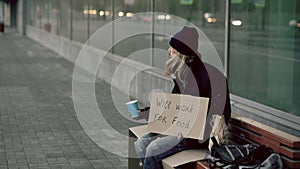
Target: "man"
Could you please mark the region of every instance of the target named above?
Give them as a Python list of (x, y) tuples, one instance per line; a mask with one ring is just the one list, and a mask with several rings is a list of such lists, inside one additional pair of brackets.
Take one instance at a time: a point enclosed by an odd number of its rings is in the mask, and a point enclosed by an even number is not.
[[(199, 36), (197, 30), (194, 28), (185, 26), (170, 39), (170, 47), (168, 50), (168, 58), (165, 65), (165, 73), (173, 79), (174, 87), (172, 93), (189, 95), (203, 97), (211, 98), (212, 90), (209, 75), (203, 62), (202, 62), (200, 53), (198, 53), (198, 40)], [(178, 136), (169, 136), (152, 133), (150, 133), (137, 140), (135, 143), (135, 149), (143, 164), (144, 169), (163, 169), (161, 161), (164, 158), (186, 149), (203, 148), (208, 148), (208, 140), (200, 141), (195, 139), (183, 138), (182, 133), (178, 133)], [(230, 111), (229, 100), (226, 101), (226, 105), (224, 110), (225, 118), (230, 117)], [(149, 108), (141, 109), (141, 117), (143, 116), (147, 117)]]

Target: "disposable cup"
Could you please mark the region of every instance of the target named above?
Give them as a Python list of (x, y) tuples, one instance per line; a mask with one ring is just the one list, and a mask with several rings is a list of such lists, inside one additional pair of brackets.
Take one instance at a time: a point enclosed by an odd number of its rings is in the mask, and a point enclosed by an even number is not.
[(139, 115), (137, 111), (138, 109), (138, 101), (136, 100), (134, 100), (126, 103), (128, 110), (130, 114), (130, 117), (133, 118), (140, 116)]

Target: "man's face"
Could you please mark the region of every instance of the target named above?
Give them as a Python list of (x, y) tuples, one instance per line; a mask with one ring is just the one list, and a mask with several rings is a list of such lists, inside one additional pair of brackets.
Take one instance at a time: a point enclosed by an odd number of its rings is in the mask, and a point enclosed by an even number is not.
[(165, 68), (165, 74), (169, 76), (169, 75), (174, 74), (177, 68), (180, 63), (180, 58), (178, 56), (179, 53), (173, 48), (171, 46), (168, 50), (168, 57), (166, 61)]
[(168, 57), (170, 57), (174, 56), (177, 52), (174, 48), (170, 47), (169, 46), (168, 53)]

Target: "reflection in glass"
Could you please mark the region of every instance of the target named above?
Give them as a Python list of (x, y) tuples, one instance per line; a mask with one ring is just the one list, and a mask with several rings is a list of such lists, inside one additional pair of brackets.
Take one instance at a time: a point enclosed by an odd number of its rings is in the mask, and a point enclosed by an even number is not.
[[(215, 0), (211, 1), (201, 0), (181, 1), (165, 0), (160, 1), (155, 1), (155, 12), (161, 13), (154, 17), (155, 23), (154, 29), (162, 29), (166, 31), (166, 34), (174, 29), (177, 31), (181, 29), (178, 24), (178, 18), (183, 19), (193, 24), (203, 32), (210, 40), (213, 44), (219, 55), (222, 62), (224, 63), (224, 54), (225, 32), (225, 1), (221, 0)], [(154, 42), (154, 48), (168, 49), (169, 45), (168, 43), (170, 37), (159, 35), (155, 35)], [(166, 56), (154, 55), (154, 64), (153, 66), (162, 68), (164, 66), (160, 60)], [(200, 43), (199, 52), (206, 53), (205, 51), (206, 42)], [(169, 17), (171, 15), (176, 17)]]
[[(151, 12), (151, 0), (138, 1), (136, 0), (115, 0), (114, 13), (114, 19), (118, 19), (122, 18), (121, 22), (114, 26), (113, 32), (114, 30), (113, 40), (115, 44), (112, 52), (115, 54), (126, 57), (133, 53), (134, 53), (140, 50), (147, 49), (151, 48), (151, 35), (146, 32), (151, 32), (151, 21), (152, 23), (151, 15), (134, 15), (142, 12)], [(139, 61), (146, 64), (149, 64), (150, 52), (143, 52), (143, 55), (139, 56), (136, 56), (135, 60)], [(118, 43), (119, 37), (123, 37), (124, 33), (128, 35), (134, 35), (127, 38)], [(138, 32), (142, 30), (147, 33), (144, 34), (136, 35), (135, 36), (135, 32)]]
[[(231, 35), (230, 62), (230, 75), (231, 91), (235, 94), (267, 105), (291, 113), (300, 115), (299, 106), (299, 77), (299, 62), (299, 40), (297, 36), (300, 33), (295, 24), (291, 24), (291, 21), (299, 17), (299, 10), (296, 10), (300, 3), (295, 0), (288, 1), (278, 0), (264, 0), (260, 1), (237, 1), (231, 5), (232, 21)], [(241, 21), (241, 25), (236, 25), (237, 20)]]

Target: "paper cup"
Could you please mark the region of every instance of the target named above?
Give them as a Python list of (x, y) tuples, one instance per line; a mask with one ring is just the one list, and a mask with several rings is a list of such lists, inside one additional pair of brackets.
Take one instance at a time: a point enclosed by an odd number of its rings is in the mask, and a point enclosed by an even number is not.
[(140, 116), (139, 115), (137, 111), (138, 109), (138, 104), (137, 100), (134, 100), (126, 103), (128, 110), (130, 114), (130, 117), (133, 118)]

